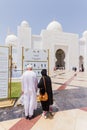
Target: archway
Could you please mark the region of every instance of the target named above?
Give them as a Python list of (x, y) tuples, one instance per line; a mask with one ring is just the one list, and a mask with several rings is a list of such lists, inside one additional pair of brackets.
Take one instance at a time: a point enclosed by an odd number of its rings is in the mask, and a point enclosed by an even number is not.
[(62, 49), (58, 49), (55, 54), (57, 60), (55, 64), (57, 68), (61, 68), (65, 69), (65, 60), (64, 62), (65, 57), (65, 53)]
[(84, 60), (83, 56), (79, 56), (79, 69), (80, 71), (84, 71)]

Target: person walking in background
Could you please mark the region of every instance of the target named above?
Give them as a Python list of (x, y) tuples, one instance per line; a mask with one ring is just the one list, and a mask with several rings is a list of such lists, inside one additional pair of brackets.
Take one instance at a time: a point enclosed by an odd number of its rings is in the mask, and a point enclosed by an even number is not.
[[(47, 74), (47, 70), (45, 69), (44, 68), (41, 72), (42, 76), (38, 84), (38, 88), (40, 89), (40, 93), (43, 94), (45, 93), (44, 81), (45, 81), (46, 87), (46, 91), (48, 95), (48, 100), (46, 101), (41, 101), (42, 109), (43, 111), (42, 116), (44, 116), (44, 118), (47, 118), (48, 112), (52, 117), (53, 115), (52, 114), (52, 110), (51, 112), (50, 107), (53, 103), (53, 99), (52, 86), (51, 79)], [(44, 80), (43, 82), (43, 78), (44, 76)]]
[(32, 65), (27, 65), (27, 70), (23, 73), (22, 78), (22, 94), (24, 94), (24, 103), (25, 117), (27, 119), (32, 119), (34, 116), (34, 111), (37, 107), (37, 86), (38, 82), (36, 74), (32, 69)]

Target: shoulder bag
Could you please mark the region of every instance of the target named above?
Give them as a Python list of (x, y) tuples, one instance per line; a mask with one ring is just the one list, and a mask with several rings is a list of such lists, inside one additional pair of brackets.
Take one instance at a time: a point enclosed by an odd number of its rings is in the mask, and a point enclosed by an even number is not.
[(46, 91), (46, 87), (45, 78), (43, 76), (43, 80), (45, 89), (45, 93), (43, 94), (39, 94), (38, 96), (38, 100), (41, 101), (47, 101), (48, 99), (48, 95)]

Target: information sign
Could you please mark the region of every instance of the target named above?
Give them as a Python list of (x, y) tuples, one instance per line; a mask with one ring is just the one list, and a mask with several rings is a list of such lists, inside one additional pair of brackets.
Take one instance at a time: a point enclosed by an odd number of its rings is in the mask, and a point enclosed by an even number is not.
[(7, 98), (8, 96), (8, 47), (1, 47), (0, 45), (0, 98)]
[(48, 50), (39, 50), (25, 49), (24, 52), (24, 70), (25, 70), (27, 65), (30, 64), (33, 66), (33, 69), (36, 73), (38, 77), (41, 77), (41, 70), (43, 69), (47, 69), (48, 72)]

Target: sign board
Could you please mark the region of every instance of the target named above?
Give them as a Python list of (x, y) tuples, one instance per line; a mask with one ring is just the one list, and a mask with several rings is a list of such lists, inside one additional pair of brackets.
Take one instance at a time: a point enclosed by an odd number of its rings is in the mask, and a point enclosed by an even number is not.
[(0, 98), (7, 98), (8, 96), (8, 54), (9, 48), (7, 47), (1, 47), (0, 45)]
[(48, 71), (48, 50), (39, 50), (25, 49), (24, 52), (24, 68), (23, 69), (25, 70), (27, 65), (30, 64), (33, 66), (33, 70), (36, 72), (37, 76), (37, 77), (41, 77), (41, 70), (43, 69), (47, 69)]

